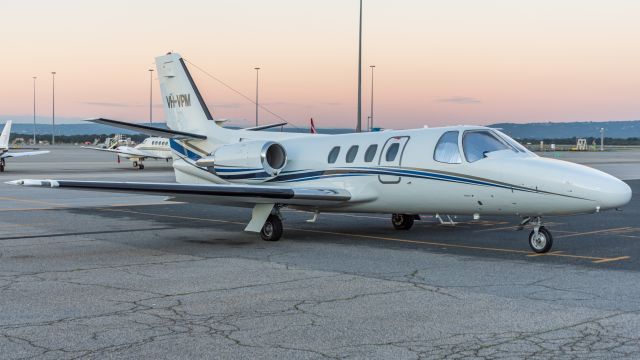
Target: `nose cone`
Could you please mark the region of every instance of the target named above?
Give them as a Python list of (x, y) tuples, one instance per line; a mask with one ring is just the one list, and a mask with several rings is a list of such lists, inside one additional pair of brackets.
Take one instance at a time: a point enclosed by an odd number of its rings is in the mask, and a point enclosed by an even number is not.
[(624, 182), (618, 179), (614, 178), (614, 179), (609, 180), (607, 186), (600, 189), (598, 199), (601, 203), (601, 208), (602, 210), (622, 207), (630, 202), (632, 196), (632, 192), (630, 187)]

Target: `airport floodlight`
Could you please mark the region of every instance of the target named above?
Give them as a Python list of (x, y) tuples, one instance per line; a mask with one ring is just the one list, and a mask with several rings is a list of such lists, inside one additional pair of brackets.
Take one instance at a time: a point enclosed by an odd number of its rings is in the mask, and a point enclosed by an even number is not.
[(51, 145), (55, 145), (55, 77), (56, 73), (54, 70), (52, 73), (51, 71), (52, 77), (52, 136)]
[(152, 116), (153, 96), (153, 69), (148, 69), (150, 76), (150, 88), (149, 107), (149, 119), (150, 125), (152, 122)]

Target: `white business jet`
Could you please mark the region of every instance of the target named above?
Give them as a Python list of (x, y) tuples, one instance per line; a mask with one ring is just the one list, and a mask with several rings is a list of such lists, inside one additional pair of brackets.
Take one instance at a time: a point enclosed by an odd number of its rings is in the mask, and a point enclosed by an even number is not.
[(483, 215), (513, 215), (522, 218), (521, 226), (533, 226), (528, 241), (533, 251), (540, 253), (548, 252), (552, 245), (552, 235), (543, 225), (542, 216), (593, 213), (621, 207), (630, 201), (632, 191), (628, 185), (612, 176), (594, 169), (572, 163), (538, 157), (498, 130), (477, 126), (458, 126), (336, 135), (319, 135), (227, 129), (216, 125), (180, 54), (170, 53), (155, 59), (169, 130), (104, 119), (93, 121), (169, 138), (177, 183), (46, 180), (17, 180), (10, 183), (21, 185), (167, 195), (180, 201), (253, 207), (252, 215), (245, 230), (259, 232), (264, 240), (277, 241), (283, 232), (280, 210), (285, 207), (315, 212), (314, 221), (320, 212), (390, 213), (394, 228), (407, 231), (421, 213), (473, 215), (476, 219)]
[(143, 159), (159, 159), (168, 160), (172, 158), (171, 152), (168, 139), (160, 137), (150, 137), (134, 147), (122, 145), (112, 149), (95, 147), (81, 146), (84, 148), (99, 151), (111, 152), (117, 154), (118, 158), (124, 158), (132, 161), (133, 167), (137, 167), (140, 171), (144, 169)]
[(0, 172), (4, 172), (6, 164), (5, 160), (6, 158), (39, 155), (48, 153), (51, 151), (40, 151), (18, 152), (10, 152), (9, 142), (11, 129), (12, 125), (12, 121), (10, 120), (5, 123), (5, 124), (1, 134), (0, 135)]

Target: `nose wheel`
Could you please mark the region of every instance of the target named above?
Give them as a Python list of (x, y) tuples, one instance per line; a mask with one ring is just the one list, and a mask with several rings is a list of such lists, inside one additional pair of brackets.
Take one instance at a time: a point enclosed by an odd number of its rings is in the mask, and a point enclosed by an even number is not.
[(529, 235), (529, 244), (531, 249), (536, 253), (540, 254), (549, 252), (552, 247), (553, 243), (553, 237), (550, 231), (542, 225), (542, 219), (539, 217), (532, 218), (527, 216), (519, 226), (519, 230), (523, 229), (526, 224), (530, 223), (533, 225), (533, 229)]
[(532, 230), (529, 236), (529, 244), (532, 250), (537, 253), (547, 253), (551, 249), (553, 242), (553, 238), (551, 234), (544, 226), (540, 226), (538, 230)]
[(391, 217), (392, 223), (393, 225), (396, 230), (408, 230), (412, 227), (414, 223), (415, 217), (414, 215), (404, 214), (392, 214), (392, 219)]
[(4, 172), (5, 168), (5, 160), (6, 159), (2, 158), (0, 160), (0, 172)]

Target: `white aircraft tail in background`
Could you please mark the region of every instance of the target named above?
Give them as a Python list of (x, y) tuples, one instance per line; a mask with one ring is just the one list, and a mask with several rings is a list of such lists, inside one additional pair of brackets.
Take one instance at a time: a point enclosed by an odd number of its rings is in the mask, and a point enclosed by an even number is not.
[(5, 123), (5, 124), (1, 134), (0, 135), (0, 172), (4, 172), (6, 165), (5, 158), (16, 157), (30, 156), (44, 154), (49, 153), (49, 151), (41, 151), (19, 152), (10, 152), (9, 141), (10, 137), (10, 133), (12, 125), (12, 121), (10, 120)]
[(235, 130), (222, 127), (214, 121), (181, 56), (175, 52), (155, 58), (168, 129), (104, 119), (94, 121), (169, 139), (177, 183), (164, 183), (56, 180), (17, 180), (10, 183), (17, 185), (127, 192), (170, 196), (180, 201), (253, 207), (251, 218), (245, 230), (259, 232), (264, 240), (277, 241), (283, 232), (280, 208), (287, 207), (309, 211), (317, 213), (326, 212), (388, 213), (395, 229), (408, 230), (420, 214), (472, 215), (476, 219), (484, 215), (510, 215), (521, 218), (521, 226), (530, 224), (529, 245), (534, 252), (543, 253), (550, 250), (554, 239), (542, 222), (542, 216), (594, 213), (623, 206), (631, 200), (631, 188), (615, 177), (591, 168), (563, 161), (541, 158), (498, 130), (480, 126), (455, 126), (332, 135), (259, 131), (265, 127)]

